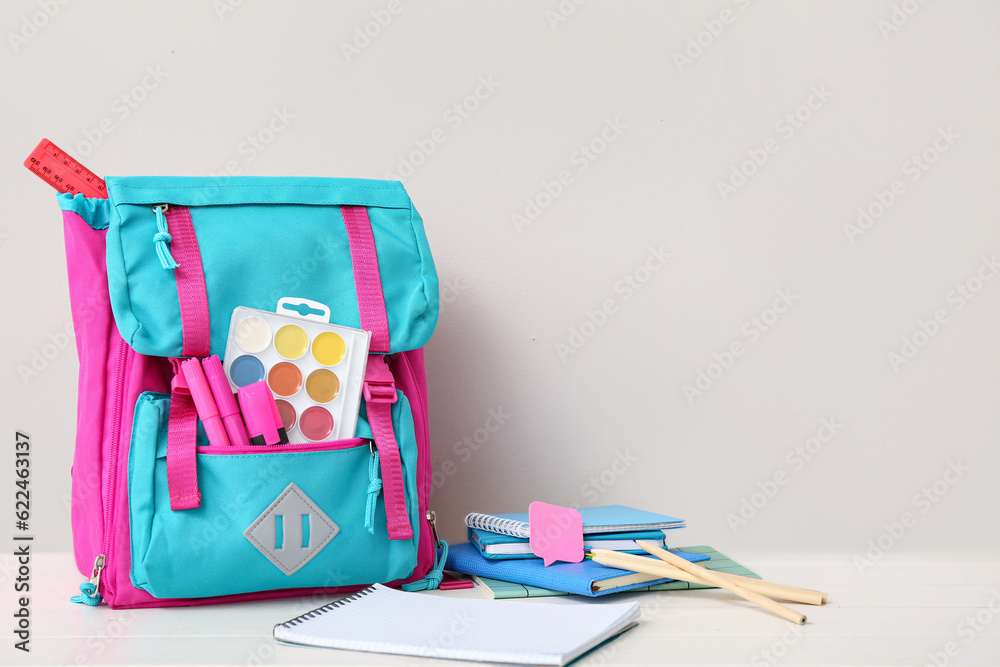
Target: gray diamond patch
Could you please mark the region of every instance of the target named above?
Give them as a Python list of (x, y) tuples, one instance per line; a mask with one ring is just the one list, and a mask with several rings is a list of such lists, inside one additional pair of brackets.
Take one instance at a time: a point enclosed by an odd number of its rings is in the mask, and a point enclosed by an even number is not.
[(291, 575), (311, 560), (339, 533), (340, 529), (296, 484), (291, 483), (242, 534), (275, 565), (287, 575)]

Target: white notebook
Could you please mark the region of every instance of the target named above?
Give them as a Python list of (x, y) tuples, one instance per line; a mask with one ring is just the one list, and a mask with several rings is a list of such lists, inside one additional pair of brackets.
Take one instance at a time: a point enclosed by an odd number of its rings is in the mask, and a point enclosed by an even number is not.
[(640, 614), (639, 603), (570, 604), (450, 598), (396, 590), (376, 584), (355, 594), (273, 627), (275, 639), (285, 643), (361, 651), (490, 662), (548, 665), (565, 665), (596, 646), (634, 626)]

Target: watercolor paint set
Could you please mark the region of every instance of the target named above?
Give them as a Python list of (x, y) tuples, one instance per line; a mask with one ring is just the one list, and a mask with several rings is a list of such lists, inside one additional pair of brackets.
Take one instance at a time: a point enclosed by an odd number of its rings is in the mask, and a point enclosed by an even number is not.
[(272, 393), (288, 442), (292, 444), (335, 440), (354, 437), (371, 336), (370, 332), (329, 323), (330, 311), (326, 305), (304, 299), (283, 298), (279, 301), (277, 313), (242, 307), (233, 310), (224, 360), (224, 371), (235, 392), (240, 392), (241, 401), (251, 384), (265, 383)]

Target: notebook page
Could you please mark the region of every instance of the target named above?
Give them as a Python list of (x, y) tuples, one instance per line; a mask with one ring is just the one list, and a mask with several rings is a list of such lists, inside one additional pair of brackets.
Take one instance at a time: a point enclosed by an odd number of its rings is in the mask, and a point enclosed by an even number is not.
[(563, 605), (509, 601), (446, 598), (400, 591), (375, 584), (366, 593), (304, 620), (275, 626), (274, 635), (279, 641), (341, 649), (479, 661), (561, 665), (629, 626), (640, 615), (638, 603)]

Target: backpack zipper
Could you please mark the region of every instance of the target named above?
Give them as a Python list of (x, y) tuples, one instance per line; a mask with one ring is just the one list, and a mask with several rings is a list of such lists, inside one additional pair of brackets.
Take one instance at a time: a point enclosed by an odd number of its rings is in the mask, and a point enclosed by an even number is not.
[(105, 554), (99, 554), (95, 560), (90, 580), (79, 586), (81, 594), (70, 598), (71, 602), (83, 604), (90, 606), (97, 606), (104, 600), (98, 591), (100, 586), (101, 576), (105, 563)]
[(399, 355), (398, 357), (406, 367), (409, 374), (418, 399), (420, 403), (420, 409), (423, 435), (423, 439), (426, 444), (428, 449), (427, 456), (424, 457), (424, 468), (425, 474), (424, 476), (425, 488), (420, 491), (424, 494), (428, 505), (429, 503), (429, 493), (426, 492), (426, 487), (429, 485), (433, 472), (430, 465), (429, 446), (429, 428), (425, 413), (425, 405), (424, 398), (422, 393), (414, 371), (405, 355)]
[(104, 554), (101, 554), (96, 557), (89, 582), (95, 586), (95, 590), (99, 589), (102, 573), (105, 566), (105, 561), (106, 559)]
[(436, 513), (432, 510), (428, 509), (426, 512), (426, 518), (430, 525), (431, 526), (435, 549), (440, 545), (440, 542), (436, 526)]
[(432, 560), (432, 571), (438, 563), (438, 549), (442, 544), (438, 535), (436, 524), (436, 513), (429, 508), (429, 493), (428, 489), (431, 482), (432, 471), (430, 461), (429, 427), (426, 412), (426, 403), (414, 370), (405, 354), (401, 354), (398, 358), (405, 367), (411, 378), (417, 399), (420, 403), (420, 413), (425, 444), (427, 448), (423, 463), (425, 472), (424, 479), (424, 486), (420, 491), (427, 509), (425, 513), (425, 521), (430, 525), (433, 542), (431, 546)]
[[(108, 486), (109, 492), (104, 508), (104, 531), (102, 552), (96, 557), (90, 583), (95, 585), (94, 593), (99, 593), (102, 572), (113, 555), (114, 540), (113, 531), (114, 506), (116, 501), (117, 483), (118, 452), (120, 445), (123, 402), (127, 377), (128, 356), (126, 343), (119, 335), (117, 338), (118, 358), (116, 366), (115, 403), (111, 432), (113, 436), (109, 453)], [(105, 591), (109, 585), (105, 583)]]

